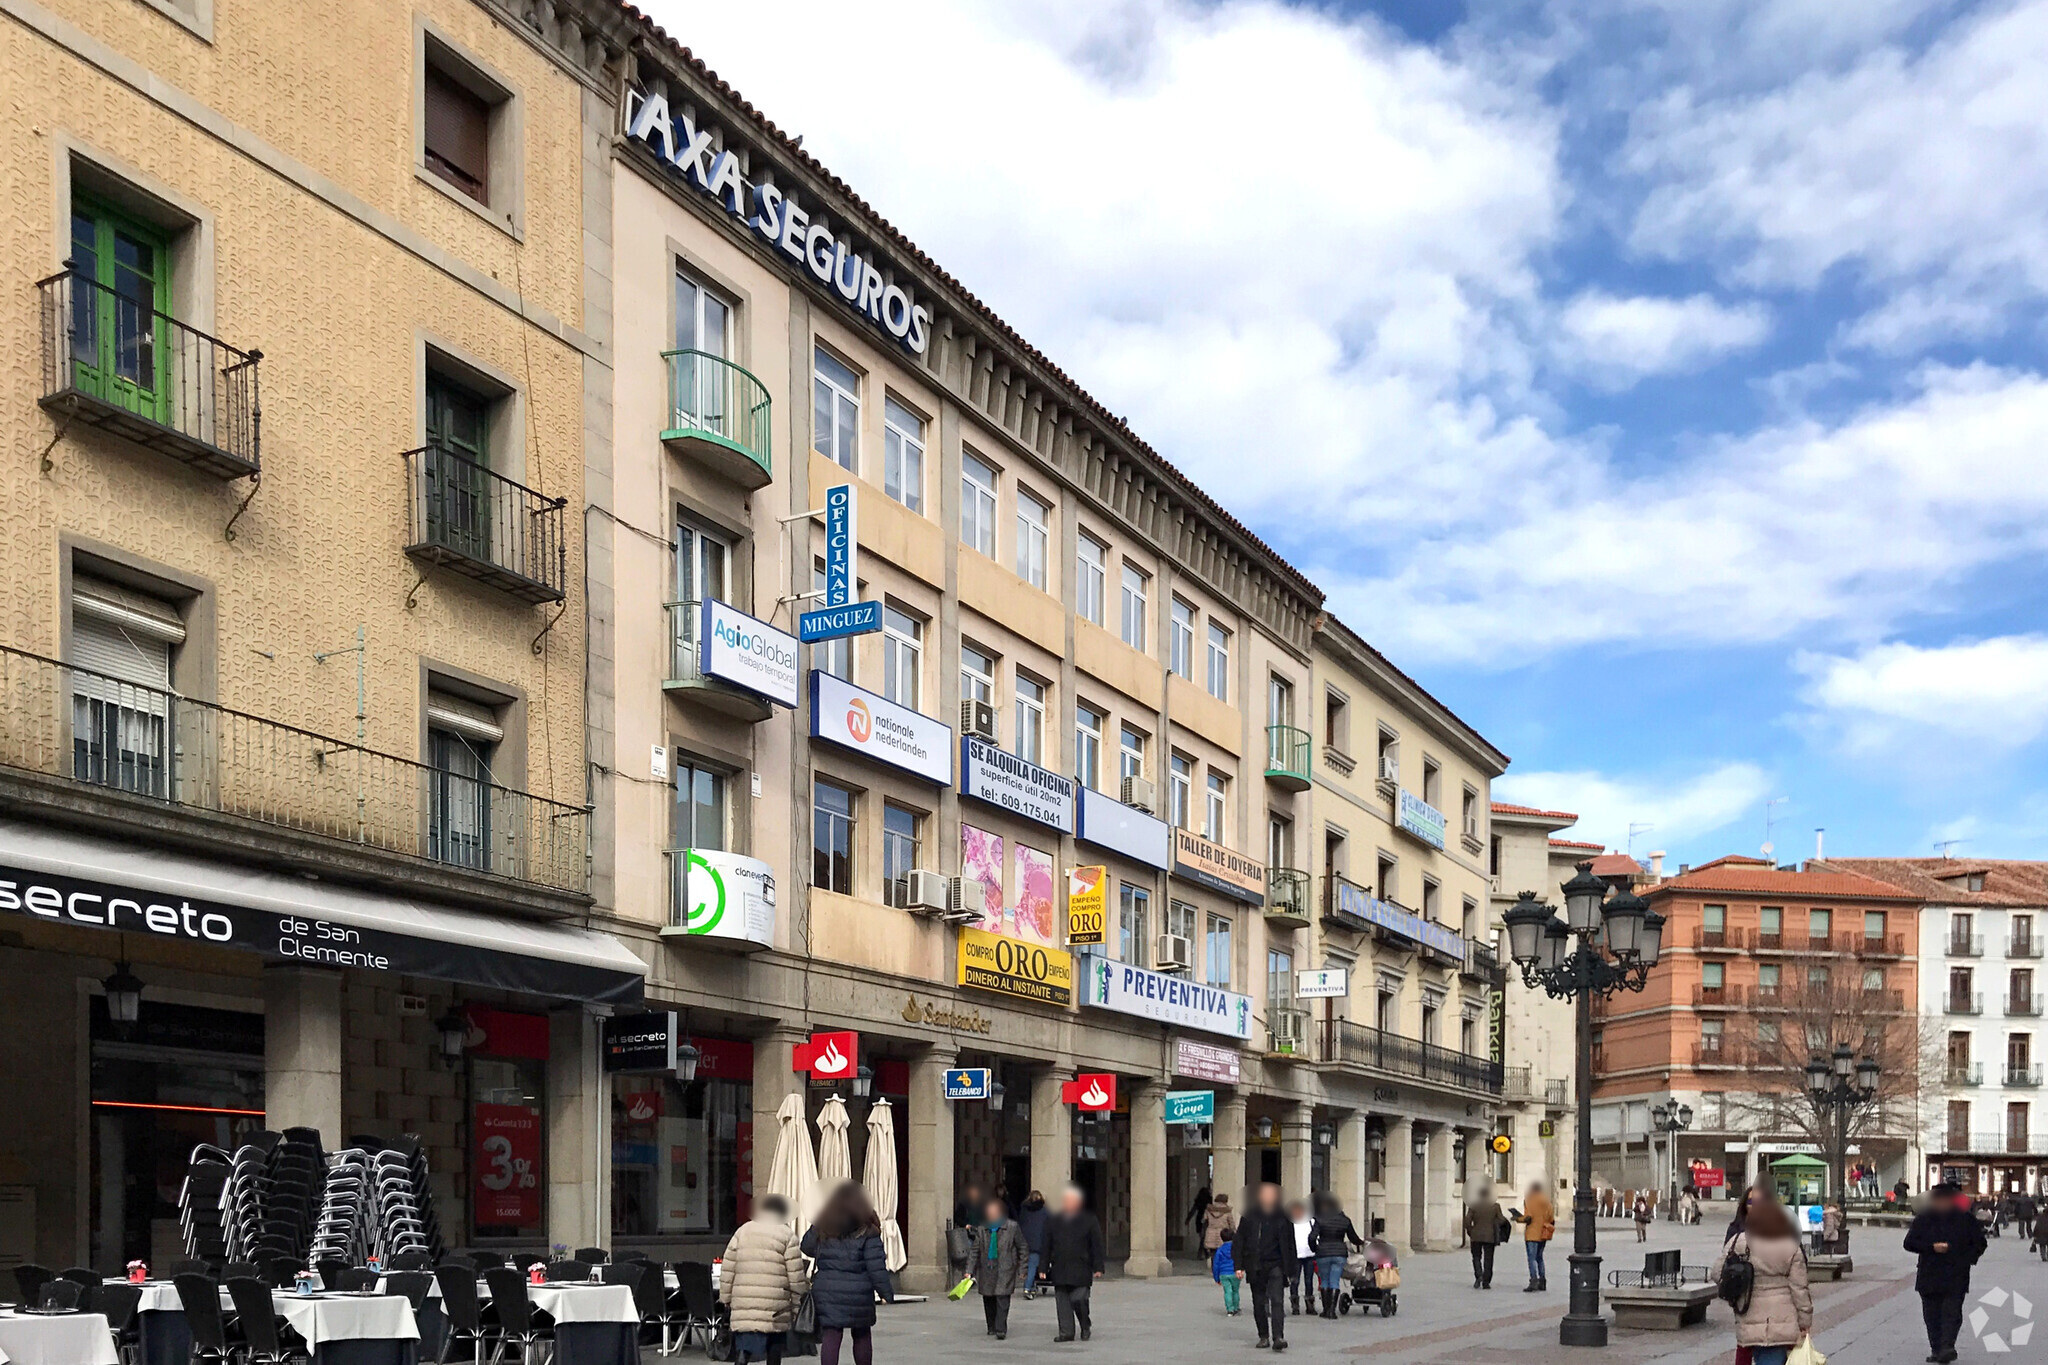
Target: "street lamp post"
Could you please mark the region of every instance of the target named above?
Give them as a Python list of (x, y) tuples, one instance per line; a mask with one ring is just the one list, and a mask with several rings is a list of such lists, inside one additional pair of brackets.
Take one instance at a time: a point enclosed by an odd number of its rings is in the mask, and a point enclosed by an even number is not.
[(1674, 1101), (1655, 1105), (1651, 1112), (1652, 1128), (1666, 1136), (1668, 1162), (1670, 1169), (1670, 1198), (1666, 1216), (1671, 1217), (1676, 1208), (1678, 1195), (1678, 1135), (1689, 1128), (1693, 1120), (1692, 1107)]
[(1830, 1057), (1814, 1052), (1805, 1068), (1807, 1091), (1818, 1112), (1830, 1120), (1832, 1131), (1832, 1192), (1843, 1213), (1840, 1251), (1846, 1251), (1846, 1168), (1848, 1128), (1859, 1110), (1876, 1103), (1880, 1065), (1869, 1055), (1856, 1062), (1852, 1049), (1845, 1043), (1837, 1043)]
[(1570, 1304), (1560, 1326), (1560, 1342), (1568, 1346), (1605, 1347), (1608, 1327), (1601, 1311), (1592, 1178), (1592, 1000), (1626, 990), (1640, 992), (1659, 957), (1664, 918), (1625, 886), (1614, 889), (1591, 872), (1591, 862), (1581, 862), (1576, 876), (1564, 884), (1565, 917), (1526, 890), (1503, 916), (1512, 954), (1526, 986), (1576, 1002), (1577, 1082), (1577, 1182), (1573, 1197), (1574, 1246), (1570, 1258)]

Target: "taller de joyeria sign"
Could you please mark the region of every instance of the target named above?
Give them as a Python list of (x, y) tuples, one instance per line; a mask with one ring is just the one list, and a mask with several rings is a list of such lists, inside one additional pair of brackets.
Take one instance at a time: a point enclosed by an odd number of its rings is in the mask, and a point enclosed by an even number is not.
[[(709, 126), (698, 126), (688, 114), (672, 110), (664, 94), (628, 90), (626, 102), (627, 138), (645, 143), (675, 176), (698, 189), (834, 291), (852, 308), (889, 333), (915, 355), (923, 356), (929, 341), (931, 313), (899, 284), (886, 282), (871, 256), (865, 260), (823, 222), (815, 222), (794, 196), (764, 181), (749, 187), (742, 173), (737, 152)], [(713, 151), (719, 142), (726, 142), (726, 151)]]
[(858, 1034), (852, 1031), (813, 1033), (807, 1042), (792, 1047), (792, 1070), (802, 1072), (808, 1072), (814, 1080), (831, 1081), (852, 1079), (858, 1070)]

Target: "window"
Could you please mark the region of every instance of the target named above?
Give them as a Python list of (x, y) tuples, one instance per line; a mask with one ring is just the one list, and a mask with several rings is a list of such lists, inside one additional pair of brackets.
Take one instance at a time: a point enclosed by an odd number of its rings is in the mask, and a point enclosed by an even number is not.
[(1420, 1011), (1420, 1036), (1422, 1041), (1433, 1044), (1437, 1041), (1438, 1031), (1438, 1020), (1442, 1001), (1442, 997), (1425, 994)]
[(1760, 1020), (1756, 1026), (1756, 1035), (1759, 1043), (1770, 1045), (1777, 1045), (1782, 1039), (1778, 1022), (1767, 1020)]
[(913, 710), (918, 709), (923, 623), (890, 605), (885, 604), (883, 610), (884, 695), (890, 700)]
[(849, 367), (822, 347), (814, 350), (814, 447), (818, 453), (851, 472), (858, 473), (859, 376)]
[(1101, 713), (1085, 705), (1076, 705), (1076, 723), (1075, 777), (1082, 785), (1092, 790), (1099, 790), (1100, 760), (1104, 719)]
[(1107, 548), (1085, 533), (1078, 537), (1077, 554), (1076, 610), (1081, 617), (1097, 625), (1103, 625)]
[(1422, 799), (1433, 807), (1441, 808), (1441, 767), (1436, 761), (1425, 756), (1423, 764)]
[(1885, 985), (1885, 974), (1883, 968), (1866, 968), (1862, 975), (1862, 987), (1865, 992), (1881, 992)]
[(1216, 699), (1227, 702), (1229, 697), (1230, 647), (1230, 631), (1213, 621), (1209, 625), (1207, 634), (1206, 685), (1208, 692)]
[(1471, 787), (1465, 787), (1462, 792), (1461, 803), (1461, 828), (1466, 838), (1478, 839), (1480, 824), (1478, 794)]
[(1881, 910), (1869, 910), (1864, 912), (1863, 923), (1863, 931), (1866, 942), (1879, 943), (1886, 937), (1887, 913)]
[(1292, 727), (1294, 721), (1294, 708), (1293, 689), (1290, 682), (1277, 676), (1269, 676), (1268, 725)]
[(1965, 967), (1950, 968), (1948, 992), (1951, 1012), (1968, 1012), (1972, 1009), (1973, 987), (1973, 969)]
[(672, 642), (671, 678), (686, 679), (698, 677), (700, 603), (706, 600), (728, 601), (728, 580), (729, 548), (725, 542), (690, 523), (678, 519), (674, 534), (674, 606), (670, 613)]
[(1384, 854), (1380, 854), (1377, 861), (1376, 876), (1376, 894), (1379, 899), (1397, 903), (1396, 890), (1397, 861)]
[(1395, 732), (1382, 728), (1378, 731), (1377, 744), (1377, 769), (1375, 775), (1377, 779), (1392, 782), (1399, 782), (1399, 740)]
[(430, 855), (434, 860), (474, 869), (489, 869), (492, 847), (491, 758), (502, 735), (491, 709), (465, 698), (431, 691), (428, 700), (428, 766), (430, 770)]
[(962, 543), (991, 558), (995, 556), (995, 532), (997, 473), (995, 469), (974, 455), (963, 453), (960, 520), (960, 535)]
[(1195, 608), (1176, 596), (1171, 605), (1169, 664), (1170, 672), (1192, 682)]
[[(812, 665), (833, 676), (849, 682), (852, 678), (852, 637), (841, 637), (811, 644)], [(817, 600), (822, 601), (822, 595), (826, 587), (826, 572), (822, 561), (815, 561), (811, 589), (820, 595)]]
[(1384, 1033), (1392, 1034), (1398, 1032), (1398, 992), (1383, 983), (1377, 991), (1375, 1007), (1375, 1027)]
[(1701, 984), (1706, 991), (1719, 992), (1725, 984), (1725, 964), (1718, 962), (1702, 963), (1702, 973)]
[(428, 543), (447, 546), (472, 559), (491, 562), (495, 525), (493, 488), (487, 473), (491, 460), (489, 432), (490, 401), (431, 369), (426, 376), (425, 432), (427, 452), (424, 473)]
[(730, 340), (731, 305), (679, 267), (675, 277), (675, 343), (678, 350), (692, 350), (727, 359)]
[(1046, 590), (1048, 586), (1047, 569), (1048, 563), (1050, 507), (1032, 494), (1020, 488), (1017, 493), (1016, 536), (1016, 569), (1018, 576), (1040, 590)]
[(727, 803), (725, 774), (678, 756), (674, 773), (674, 801), (671, 819), (671, 847), (679, 849), (700, 849), (721, 850), (727, 847)]
[(884, 396), (884, 493), (914, 512), (922, 512), (923, 461), (926, 426), (925, 420), (901, 404), (892, 396)]
[(169, 405), (178, 382), (168, 341), (154, 314), (169, 310), (171, 280), (169, 243), (160, 230), (82, 196), (73, 205), (71, 255), (80, 277), (72, 296), (72, 381), (80, 388), (153, 420), (177, 420)]
[(1211, 914), (1207, 918), (1207, 928), (1204, 959), (1204, 980), (1206, 984), (1224, 988), (1230, 986), (1232, 953), (1231, 942), (1231, 922), (1227, 917)]
[(1141, 652), (1146, 651), (1149, 576), (1126, 561), (1122, 568), (1121, 622), (1121, 637), (1124, 643)]
[(1120, 884), (1120, 895), (1118, 925), (1118, 959), (1126, 964), (1143, 967), (1147, 964), (1146, 939), (1148, 929), (1149, 893), (1147, 889), (1126, 882)]
[(1829, 987), (1831, 982), (1831, 972), (1829, 967), (1816, 965), (1807, 967), (1807, 983), (1810, 990), (1815, 989), (1823, 990)]
[(855, 797), (851, 789), (821, 778), (814, 781), (814, 853), (813, 884), (820, 889), (852, 895)]
[(1192, 797), (1193, 760), (1177, 752), (1170, 755), (1168, 803), (1168, 816), (1171, 826), (1182, 829), (1189, 828), (1189, 819)]
[(430, 172), (479, 204), (490, 205), (490, 140), (491, 104), (470, 86), (457, 80), (430, 51), (424, 75), (423, 121), (425, 165)]
[(918, 867), (922, 840), (922, 816), (916, 811), (885, 801), (883, 809), (882, 850), (885, 903), (901, 908), (907, 904), (910, 872)]
[(1765, 937), (1775, 939), (1782, 935), (1783, 908), (1765, 906), (1759, 910), (1759, 933)]
[(1701, 1021), (1701, 1048), (1704, 1053), (1718, 1055), (1723, 1051), (1724, 1031), (1723, 1021), (1719, 1019), (1707, 1019)]
[(76, 779), (162, 799), (172, 795), (167, 732), (170, 722), (173, 649), (186, 638), (182, 621), (171, 605), (112, 583), (78, 574), (73, 578), (71, 661), (73, 774)]
[(678, 267), (675, 277), (675, 347), (684, 354), (674, 357), (670, 371), (670, 426), (678, 428), (691, 425), (725, 436), (735, 435), (728, 410), (729, 376), (725, 367), (702, 358), (706, 356), (725, 358), (729, 353), (731, 305)]
[(964, 700), (977, 700), (993, 707), (995, 700), (995, 658), (976, 647), (963, 642), (961, 649), (961, 695)]
[(2009, 981), (2009, 1014), (2025, 1014), (2031, 1012), (2034, 974), (2031, 968), (2011, 969)]
[(1714, 942), (1718, 943), (1725, 938), (1726, 924), (1726, 905), (1705, 905), (1702, 910), (1702, 931)]
[(1972, 892), (1981, 892), (1985, 890), (1985, 873), (1978, 872), (1968, 874), (1966, 880), (1966, 889)]
[(1120, 731), (1119, 778), (1143, 778), (1145, 773), (1145, 760), (1147, 737), (1141, 732), (1128, 725), (1123, 725)]
[(1292, 820), (1276, 813), (1269, 813), (1267, 859), (1269, 869), (1294, 869), (1294, 829)]
[(1815, 940), (1823, 940), (1830, 937), (1832, 929), (1832, 918), (1831, 911), (1827, 909), (1812, 909), (1809, 913), (1809, 938)]
[(1469, 1015), (1461, 1017), (1460, 1024), (1459, 1050), (1469, 1056), (1475, 1054), (1477, 1049), (1478, 1021)]
[(1170, 899), (1166, 909), (1164, 933), (1185, 939), (1192, 947), (1197, 941), (1196, 925), (1198, 918), (1197, 908), (1189, 903)]
[(1461, 900), (1461, 932), (1467, 939), (1478, 940), (1478, 909), (1476, 901), (1468, 897)]
[(1726, 1092), (1703, 1092), (1701, 1096), (1700, 1117), (1700, 1127), (1707, 1130), (1719, 1130), (1725, 1125), (1727, 1110)]
[(1227, 826), (1227, 800), (1228, 778), (1211, 770), (1206, 776), (1206, 799), (1204, 835), (1209, 841), (1220, 845), (1226, 842), (1225, 833)]
[(1780, 989), (1781, 969), (1778, 964), (1763, 964), (1758, 967), (1758, 993), (1760, 997), (1776, 997)]
[(1425, 876), (1423, 880), (1421, 910), (1424, 918), (1432, 922), (1440, 922), (1439, 908), (1441, 899), (1440, 884), (1431, 877)]
[(1291, 953), (1277, 950), (1269, 950), (1267, 956), (1267, 993), (1269, 1009), (1275, 1011), (1290, 1008), (1293, 998), (1293, 959)]
[(1324, 732), (1326, 746), (1341, 752), (1348, 752), (1348, 707), (1345, 699), (1335, 691), (1326, 691), (1325, 700)]
[(1017, 756), (1027, 762), (1043, 765), (1043, 741), (1046, 700), (1046, 685), (1019, 670), (1014, 676), (1015, 722), (1015, 751)]

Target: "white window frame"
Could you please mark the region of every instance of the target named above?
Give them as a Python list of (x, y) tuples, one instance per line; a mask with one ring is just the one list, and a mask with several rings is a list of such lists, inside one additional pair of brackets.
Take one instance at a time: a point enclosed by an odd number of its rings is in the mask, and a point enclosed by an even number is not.
[(1124, 561), (1121, 568), (1121, 597), (1120, 634), (1124, 643), (1142, 653), (1147, 649), (1150, 574), (1128, 561)]
[(1228, 802), (1229, 777), (1210, 769), (1205, 776), (1205, 810), (1204, 837), (1218, 846), (1227, 846)]
[(1083, 703), (1077, 703), (1075, 709), (1075, 731), (1076, 735), (1075, 768), (1076, 780), (1091, 790), (1099, 790), (1100, 764), (1105, 718), (1104, 713)]
[(1119, 745), (1119, 777), (1144, 778), (1147, 742), (1148, 736), (1126, 722), (1120, 726)]
[(1019, 577), (1042, 591), (1048, 590), (1048, 575), (1051, 507), (1032, 493), (1020, 487), (1017, 492), (1016, 531), (1016, 571)]
[(882, 694), (891, 701), (913, 710), (918, 710), (921, 690), (922, 638), (924, 622), (886, 602), (883, 608), (883, 638), (884, 672)]
[(995, 467), (970, 451), (963, 451), (961, 481), (960, 538), (962, 543), (990, 558), (994, 558), (996, 549), (996, 512), (1000, 473)]
[(1018, 758), (1044, 767), (1043, 745), (1046, 702), (1049, 686), (1019, 669), (1012, 680), (1015, 716), (1015, 751)]
[(1177, 828), (1189, 828), (1192, 800), (1194, 761), (1185, 755), (1174, 753), (1170, 757), (1168, 776), (1168, 807), (1169, 823)]
[(1176, 595), (1172, 600), (1170, 628), (1169, 670), (1185, 680), (1192, 681), (1192, 657), (1194, 652), (1196, 608)]
[(1203, 949), (1205, 984), (1228, 989), (1231, 977), (1233, 925), (1229, 917), (1212, 912), (1207, 915)]
[(922, 493), (927, 421), (892, 395), (884, 393), (884, 494), (921, 516), (924, 507)]
[(1231, 633), (1228, 628), (1212, 620), (1208, 624), (1205, 683), (1210, 696), (1228, 704), (1230, 688), (1229, 684)]
[(1076, 612), (1083, 618), (1099, 626), (1104, 624), (1106, 569), (1109, 551), (1105, 544), (1084, 532), (1077, 537), (1077, 555)]
[[(829, 407), (831, 412), (829, 432), (831, 449), (819, 449), (818, 453), (856, 475), (859, 471), (860, 417), (859, 371), (821, 345), (815, 345), (813, 369), (814, 390), (813, 445), (817, 450), (817, 407)], [(826, 373), (819, 363), (822, 358), (851, 375), (855, 382), (850, 391), (838, 377)], [(838, 449), (841, 432), (851, 435), (849, 449)], [(851, 421), (843, 425), (840, 420), (842, 405), (847, 411)]]
[[(961, 694), (963, 700), (980, 700), (994, 708), (996, 701), (996, 680), (997, 656), (963, 640), (961, 650)], [(975, 662), (977, 658), (982, 666), (977, 666)]]

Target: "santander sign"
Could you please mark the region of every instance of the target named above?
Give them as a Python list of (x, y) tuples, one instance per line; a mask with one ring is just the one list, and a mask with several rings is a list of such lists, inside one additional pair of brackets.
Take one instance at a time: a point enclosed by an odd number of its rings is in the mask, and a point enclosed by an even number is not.
[(1116, 1077), (1113, 1073), (1084, 1073), (1061, 1086), (1061, 1100), (1084, 1111), (1105, 1112), (1115, 1109)]
[(858, 1035), (851, 1031), (814, 1033), (808, 1041), (792, 1048), (792, 1066), (795, 1071), (808, 1072), (816, 1079), (825, 1080), (842, 1079), (852, 1076), (857, 1068), (858, 1054)]

